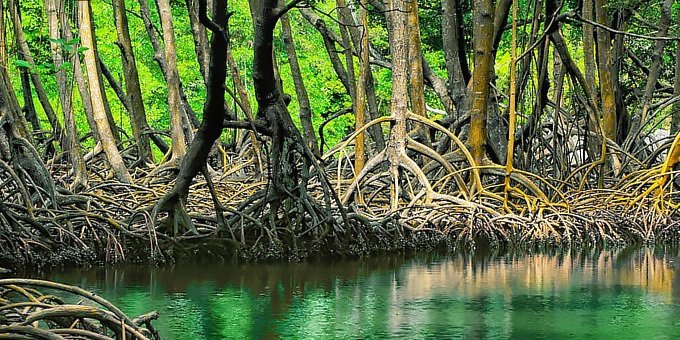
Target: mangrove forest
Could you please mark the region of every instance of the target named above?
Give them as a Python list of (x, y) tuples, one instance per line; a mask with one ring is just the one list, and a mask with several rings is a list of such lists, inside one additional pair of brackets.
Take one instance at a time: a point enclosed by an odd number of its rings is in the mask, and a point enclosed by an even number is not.
[[(228, 270), (244, 279), (223, 281), (274, 296), (280, 287), (285, 301), (270, 301), (275, 311), (252, 320), (276, 319), (276, 326), (218, 332), (219, 317), (212, 316), (202, 338), (261, 337), (342, 338), (464, 336), (473, 338), (524, 337), (562, 338), (566, 333), (481, 332), (477, 330), (412, 333), (392, 326), (406, 320), (370, 322), (386, 325), (358, 334), (337, 325), (319, 334), (285, 327), (278, 318), (296, 308), (294, 288), (317, 282), (323, 291), (349, 289), (328, 277), (344, 277), (362, 287), (361, 278), (387, 279), (386, 275), (345, 268), (355, 266), (394, 271), (395, 288), (420, 271), (423, 257), (461, 274), (476, 272), (464, 264), (511, 272), (539, 265), (533, 257), (522, 257), (538, 252), (565, 273), (574, 273), (564, 259), (585, 265), (623, 256), (606, 273), (619, 271), (624, 262), (670, 274), (680, 235), (680, 2), (669, 0), (0, 0), (0, 278), (0, 320), (0, 335), (18, 339), (181, 338), (180, 333), (152, 326), (160, 315), (145, 308), (119, 308), (121, 295), (98, 292), (101, 286), (46, 275), (69, 268), (136, 265), (151, 269), (188, 261), (225, 261), (253, 266), (253, 275), (272, 278), (266, 289), (235, 268)], [(360, 261), (312, 271), (343, 270), (342, 274), (277, 276), (261, 263), (289, 266), (305, 261)], [(227, 309), (258, 303), (254, 295)], [(171, 284), (154, 276), (148, 288)], [(387, 259), (379, 264), (360, 262), (374, 256)], [(385, 313), (403, 307), (370, 306)], [(366, 285), (387, 299), (387, 289)]]

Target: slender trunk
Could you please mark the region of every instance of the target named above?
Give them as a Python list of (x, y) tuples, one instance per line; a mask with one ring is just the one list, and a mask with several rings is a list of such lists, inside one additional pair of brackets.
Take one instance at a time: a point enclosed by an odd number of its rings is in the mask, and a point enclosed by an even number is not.
[[(73, 66), (73, 75), (76, 83), (87, 120), (95, 142), (99, 143), (100, 139), (96, 124), (94, 120), (94, 111), (92, 104), (89, 87), (85, 78), (82, 67), (79, 53), (72, 53), (71, 62)], [(64, 37), (67, 41), (73, 40), (73, 38), (69, 21), (64, 12), (61, 23)]]
[[(674, 87), (673, 96), (680, 96), (680, 41), (676, 41), (676, 52), (675, 59), (676, 57), (675, 66), (675, 72)], [(673, 111), (671, 122), (671, 126), (670, 133), (671, 136), (680, 133), (680, 102), (674, 104), (672, 109)], [(678, 12), (678, 19), (680, 19), (680, 12)]]
[[(31, 125), (34, 132), (38, 132), (42, 130), (37, 114), (35, 106), (33, 100), (32, 90), (29, 73), (28, 69), (22, 68), (20, 72), (21, 84), (22, 91), (24, 104), (22, 110), (26, 119)], [(40, 136), (39, 139), (43, 139)]]
[(554, 64), (553, 68), (554, 72), (554, 83), (556, 84), (553, 99), (556, 106), (553, 115), (552, 144), (553, 166), (553, 174), (554, 178), (560, 178), (560, 175), (567, 173), (566, 169), (567, 163), (564, 158), (566, 151), (563, 143), (568, 136), (560, 131), (563, 127), (562, 121), (569, 121), (569, 117), (562, 118), (562, 114), (561, 110), (563, 101), (564, 85), (564, 76), (566, 72), (566, 68), (562, 62), (558, 54), (554, 52)]
[[(590, 81), (585, 84), (589, 87), (590, 94), (591, 92), (594, 96), (593, 101), (598, 102), (596, 89), (595, 66), (596, 68), (595, 59), (595, 46), (593, 25), (585, 23), (582, 25), (583, 33), (583, 45), (584, 55), (585, 75)], [(585, 20), (593, 20), (593, 0), (583, 0), (583, 5), (582, 14)]]
[[(617, 119), (616, 104), (612, 72), (611, 43), (610, 33), (603, 28), (597, 28), (597, 48), (599, 77), (602, 103), (603, 127), (605, 137), (610, 139), (616, 141), (617, 129)], [(596, 21), (602, 25), (608, 26), (609, 24), (607, 13), (608, 0), (595, 0)]]
[[(210, 47), (210, 61), (208, 70), (206, 103), (204, 110), (203, 120), (196, 133), (196, 137), (190, 146), (186, 155), (182, 161), (180, 171), (172, 191), (164, 197), (162, 210), (172, 211), (178, 205), (183, 206), (188, 194), (190, 185), (193, 179), (205, 166), (211, 148), (222, 132), (222, 124), (225, 117), (225, 96), (224, 85), (227, 73), (227, 41), (226, 36), (220, 32), (213, 32)], [(216, 1), (214, 7), (216, 23), (220, 29), (226, 29), (227, 20), (226, 9), (226, 1)]]
[[(537, 68), (538, 85), (536, 91), (536, 98), (533, 106), (531, 115), (528, 121), (520, 131), (520, 137), (523, 143), (534, 137), (537, 131), (546, 105), (548, 100), (549, 81), (548, 76), (548, 62), (550, 51), (549, 41), (546, 39), (540, 43), (538, 51)], [(545, 2), (545, 9), (544, 26), (547, 27), (554, 18), (553, 16), (556, 11), (556, 3), (551, 0)]]
[[(39, 100), (52, 127), (52, 131), (55, 139), (63, 149), (66, 144), (64, 140), (64, 136), (61, 125), (58, 120), (55, 112), (50, 102), (47, 94), (43, 86), (40, 76), (37, 72), (30, 72), (31, 80)], [(19, 9), (19, 4), (14, 0), (9, 0), (8, 4), (13, 21), (15, 34), (16, 44), (19, 49), (21, 57), (32, 66), (35, 65), (30, 49), (23, 30)]]
[[(255, 118), (248, 92), (240, 71), (231, 51), (228, 43), (227, 45), (226, 56), (227, 60), (227, 64), (230, 70), (232, 79), (238, 96), (240, 101), (241, 107), (248, 121), (253, 122)], [(258, 141), (254, 131), (248, 131), (254, 153), (258, 163), (258, 169), (263, 170), (260, 141)]]
[(290, 67), (299, 106), (299, 115), (304, 136), (307, 144), (315, 155), (319, 156), (319, 150), (314, 128), (312, 124), (312, 110), (307, 91), (302, 76), (294, 42), (288, 14), (280, 18), (284, 43), (287, 52), (287, 56)]
[[(112, 134), (115, 139), (116, 143), (121, 143), (121, 132), (118, 127), (112, 111), (110, 105), (107, 94), (105, 84), (105, 79), (100, 76), (98, 78), (99, 82), (99, 86), (102, 97), (103, 106), (106, 113), (109, 125), (111, 129)], [(97, 37), (96, 32), (96, 27), (92, 13), (90, 11), (90, 28), (92, 32), (92, 41), (94, 49), (97, 70), (98, 76), (104, 73), (101, 66), (103, 63), (99, 62), (100, 56), (98, 49)]]
[(390, 207), (393, 211), (397, 209), (400, 195), (399, 166), (406, 152), (408, 105), (408, 47), (406, 7), (405, 0), (387, 0), (388, 12), (387, 16), (388, 26), (391, 30), (390, 39), (390, 46), (392, 58), (392, 89), (391, 114), (393, 121), (391, 127), (387, 150), (387, 158), (390, 164), (389, 172), (392, 178), (391, 201)]
[(129, 113), (132, 112), (130, 101), (123, 89), (121, 82), (118, 81), (110, 70), (106, 65), (102, 59), (100, 55), (97, 55), (98, 66), (102, 74), (113, 91), (116, 95), (126, 111)]
[(66, 143), (63, 151), (68, 154), (74, 173), (73, 181), (71, 185), (71, 190), (76, 190), (87, 186), (87, 174), (84, 160), (80, 152), (80, 145), (79, 140), (72, 102), (72, 91), (68, 84), (66, 73), (62, 66), (64, 62), (62, 52), (59, 45), (55, 41), (62, 38), (60, 23), (64, 15), (64, 5), (63, 1), (57, 0), (46, 0), (48, 15), (49, 32), (52, 39), (51, 44), (52, 57), (57, 70), (56, 77), (59, 96), (64, 118), (65, 138)]
[[(366, 122), (366, 112), (367, 84), (370, 70), (369, 57), (369, 47), (370, 49), (368, 26), (368, 14), (366, 9), (367, 1), (362, 0), (359, 10), (359, 21), (361, 33), (361, 38), (358, 50), (359, 56), (359, 66), (360, 70), (356, 88), (355, 125), (355, 130), (362, 129)], [(355, 173), (359, 174), (364, 167), (366, 162), (365, 137), (363, 132), (356, 136), (355, 145)]]
[(198, 5), (197, 0), (185, 0), (190, 21), (196, 56), (201, 74), (205, 82), (207, 82), (208, 76), (209, 59), (210, 57), (208, 51), (208, 39), (205, 27), (200, 23), (198, 15)]
[[(417, 0), (411, 0), (406, 2), (407, 20), (408, 59), (409, 67), (410, 91), (411, 109), (414, 114), (425, 117), (427, 116), (425, 105), (424, 80), (423, 77), (423, 60), (420, 37), (420, 29), (418, 8), (418, 4)], [(430, 141), (426, 130), (426, 126), (419, 124), (417, 126), (417, 132), (424, 143), (429, 145)]]
[[(328, 54), (333, 68), (344, 87), (350, 97), (354, 98), (355, 94), (355, 86), (349, 76), (339, 56), (336, 43), (344, 45), (341, 38), (337, 37), (333, 31), (328, 28), (323, 20), (317, 15), (308, 9), (301, 8), (300, 12), (307, 21), (316, 28), (321, 35), (324, 41), (324, 46)], [(369, 118), (374, 119), (379, 117), (378, 107), (371, 69), (368, 67), (368, 78), (366, 87)], [(376, 144), (376, 149), (383, 149), (385, 145), (385, 141), (382, 131), (379, 126), (375, 125), (369, 128), (369, 133)], [(358, 23), (354, 23), (353, 17), (351, 17), (350, 25), (344, 26), (349, 30), (354, 46), (361, 46), (361, 34)], [(353, 100), (353, 111), (357, 110), (356, 109)], [(343, 46), (343, 48), (352, 48)]]
[[(625, 102), (627, 92), (625, 94), (620, 77), (626, 73), (621, 72), (625, 66), (624, 62), (626, 54), (626, 50), (624, 44), (626, 40), (624, 34), (617, 34), (614, 38), (614, 42), (612, 52), (612, 73), (617, 114), (617, 128), (618, 132), (617, 137), (617, 142), (625, 141), (627, 133), (628, 134), (631, 118), (628, 112), (628, 106)], [(626, 31), (628, 20), (633, 12), (626, 8), (621, 8), (616, 11), (617, 20), (615, 29), (622, 31)]]
[(153, 162), (153, 155), (151, 151), (148, 134), (146, 132), (149, 128), (142, 96), (140, 84), (135, 57), (131, 42), (125, 5), (125, 0), (113, 0), (114, 16), (118, 38), (118, 47), (120, 48), (123, 62), (123, 71), (125, 79), (126, 93), (130, 104), (131, 124), (137, 147), (139, 159), (145, 162)]
[(463, 37), (460, 36), (462, 24), (462, 19), (458, 15), (460, 5), (458, 0), (442, 0), (442, 34), (443, 46), (449, 84), (449, 91), (456, 107), (458, 116), (467, 112), (469, 108), (469, 102), (467, 94), (467, 80), (463, 71), (467, 66), (467, 62), (464, 47)]
[(0, 81), (4, 87), (7, 96), (5, 99), (7, 100), (6, 104), (15, 120), (13, 127), (20, 136), (31, 142), (34, 142), (32, 136), (28, 128), (28, 123), (23, 115), (20, 114), (21, 110), (20, 106), (8, 75), (7, 76), (8, 56), (7, 33), (6, 29), (7, 25), (4, 1), (0, 1), (0, 69), (5, 71), (1, 73), (4, 75), (0, 77)]
[(490, 90), (490, 75), (492, 64), (492, 52), (494, 25), (494, 8), (492, 0), (480, 0), (474, 2), (474, 14), (473, 18), (476, 31), (474, 36), (475, 64), (472, 80), (471, 120), (468, 141), (473, 158), (477, 165), (481, 165), (485, 157), (486, 137), (486, 121), (487, 117), (488, 101)]
[(164, 53), (164, 57), (166, 65), (166, 74), (168, 97), (168, 108), (170, 112), (171, 132), (171, 136), (173, 144), (172, 151), (172, 159), (178, 161), (186, 154), (186, 137), (183, 129), (184, 123), (182, 115), (179, 76), (177, 66), (175, 46), (174, 27), (169, 0), (157, 0), (163, 31)]
[[(644, 93), (642, 100), (642, 105), (638, 113), (633, 116), (627, 138), (626, 143), (631, 146), (636, 143), (638, 137), (639, 131), (645, 124), (656, 86), (657, 81), (660, 75), (663, 52), (666, 45), (666, 40), (656, 40), (652, 55), (651, 66), (650, 66)], [(657, 37), (664, 37), (667, 35), (671, 19), (671, 8), (673, 4), (673, 0), (664, 0), (661, 5), (661, 15)]]
[(6, 27), (5, 6), (4, 1), (0, 1), (0, 67), (6, 67), (8, 62), (7, 43)]
[[(363, 43), (364, 35), (362, 29), (363, 25), (357, 15), (357, 7), (354, 0), (348, 3), (348, 9), (346, 15), (346, 19), (350, 24), (344, 27), (350, 34), (351, 39), (357, 53), (361, 53), (360, 50)], [(364, 115), (366, 120), (371, 120), (379, 118), (380, 116), (376, 94), (373, 73), (369, 63), (367, 61), (367, 76), (365, 85), (367, 105), (368, 110)], [(382, 150), (385, 146), (385, 141), (381, 127), (378, 125), (373, 125), (368, 130), (370, 135), (375, 143), (376, 150)], [(367, 52), (370, 60), (370, 50), (371, 52), (370, 40), (367, 40)], [(368, 39), (368, 30), (366, 30), (365, 38)], [(348, 45), (346, 49), (352, 49)], [(355, 92), (359, 91), (355, 86)]]
[(354, 21), (348, 6), (345, 0), (336, 0), (336, 5), (338, 9), (338, 13), (339, 29), (341, 34), (342, 50), (345, 57), (345, 65), (349, 90), (348, 92), (352, 100), (354, 106), (356, 106), (356, 91), (355, 74), (352, 48), (349, 31), (349, 27), (356, 24)]
[(114, 136), (111, 130), (104, 106), (99, 77), (95, 52), (93, 32), (91, 26), (91, 12), (90, 3), (86, 1), (82, 1), (78, 3), (79, 7), (79, 13), (81, 17), (80, 24), (80, 34), (83, 47), (88, 48), (84, 52), (84, 61), (89, 85), (95, 123), (97, 128), (102, 145), (104, 151), (118, 180), (124, 183), (132, 183), (132, 179), (124, 163), (120, 153), (116, 145)]
[[(157, 30), (151, 20), (151, 15), (148, 0), (138, 0), (140, 7), (140, 15), (144, 23), (145, 29), (152, 45), (154, 52), (154, 59), (160, 67), (163, 74), (167, 82), (167, 64), (166, 64), (164, 48), (162, 44)], [(192, 132), (191, 127), (197, 127), (200, 123), (189, 104), (180, 83), (179, 91), (182, 102), (183, 112), (182, 110), (183, 120), (188, 120), (191, 122), (191, 126), (186, 126), (186, 136), (189, 137)]]
[[(352, 41), (359, 52), (361, 43), (360, 39), (355, 36), (357, 32), (354, 28), (358, 24), (355, 20), (349, 6), (345, 0), (336, 0), (336, 4), (338, 11), (339, 29), (341, 33), (342, 44), (344, 48), (345, 61), (348, 86), (348, 90), (352, 103), (352, 107), (355, 117), (355, 131), (365, 124), (366, 119), (365, 108), (365, 104), (360, 104), (358, 100), (364, 100), (359, 98), (357, 93), (358, 89), (355, 74), (352, 46)], [(355, 175), (365, 166), (366, 150), (365, 136), (362, 132), (355, 140)], [(365, 92), (361, 95), (365, 97)]]

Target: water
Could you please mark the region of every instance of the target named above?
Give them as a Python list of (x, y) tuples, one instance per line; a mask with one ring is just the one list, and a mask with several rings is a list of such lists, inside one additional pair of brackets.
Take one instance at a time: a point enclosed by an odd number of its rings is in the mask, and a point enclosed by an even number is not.
[(160, 269), (132, 267), (54, 274), (50, 279), (79, 285), (99, 293), (133, 316), (152, 310), (160, 311), (161, 318), (154, 323), (164, 339), (288, 338), (389, 338), (422, 339), (428, 338), (549, 339), (573, 338), (666, 339), (680, 338), (680, 262), (677, 254), (650, 249), (507, 256), (477, 255), (436, 255), (394, 256), (352, 261), (262, 265), (215, 264), (209, 265), (186, 264)]

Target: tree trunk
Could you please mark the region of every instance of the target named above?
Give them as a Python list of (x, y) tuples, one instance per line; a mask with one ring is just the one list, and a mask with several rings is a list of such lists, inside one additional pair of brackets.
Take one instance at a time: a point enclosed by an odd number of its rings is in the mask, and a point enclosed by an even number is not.
[[(358, 44), (359, 62), (359, 66), (360, 70), (356, 88), (355, 123), (355, 131), (363, 128), (366, 122), (366, 112), (367, 86), (370, 69), (369, 58), (369, 51), (370, 45), (369, 40), (367, 4), (367, 0), (362, 0), (359, 10), (359, 20), (361, 35), (360, 44)], [(365, 141), (363, 132), (356, 136), (355, 145), (355, 173), (359, 174), (365, 165), (366, 158)]]
[[(603, 28), (597, 28), (597, 51), (600, 86), (602, 101), (603, 129), (606, 138), (616, 141), (617, 131), (617, 119), (616, 104), (612, 72), (611, 43), (610, 33)], [(608, 26), (609, 22), (607, 14), (608, 0), (595, 0), (596, 21), (602, 25)]]
[(172, 148), (172, 160), (178, 163), (186, 153), (186, 145), (187, 139), (183, 128), (184, 124), (181, 102), (179, 78), (177, 67), (174, 31), (171, 8), (168, 0), (157, 0), (163, 31), (164, 53), (164, 58), (166, 65), (166, 74), (168, 97), (168, 109), (170, 113)]
[(118, 46), (120, 49), (123, 62), (123, 71), (125, 79), (126, 91), (130, 106), (131, 122), (134, 137), (137, 145), (138, 155), (139, 159), (144, 162), (153, 162), (153, 157), (147, 132), (149, 128), (142, 96), (140, 84), (135, 57), (131, 42), (125, 5), (125, 0), (113, 0), (114, 16), (118, 38)]
[[(406, 2), (407, 20), (407, 34), (408, 54), (410, 89), (410, 93), (411, 109), (413, 113), (420, 116), (427, 117), (425, 102), (423, 71), (423, 57), (421, 48), (420, 27), (419, 21), (418, 0), (411, 0)], [(418, 124), (416, 130), (424, 144), (429, 145), (430, 143), (429, 136), (424, 125)]]
[(197, 0), (185, 0), (190, 21), (195, 50), (199, 68), (204, 80), (207, 85), (209, 61), (208, 44), (208, 39), (205, 27), (200, 23), (198, 15), (198, 5)]
[[(100, 139), (97, 126), (94, 120), (94, 111), (91, 100), (90, 91), (83, 72), (80, 56), (78, 53), (73, 53), (70, 61), (73, 66), (73, 76), (77, 85), (81, 99), (81, 102), (83, 106), (90, 130), (93, 136), (93, 140), (97, 143), (99, 143)], [(64, 37), (68, 42), (73, 39), (71, 31), (71, 26), (64, 12), (61, 23)]]
[(65, 139), (66, 143), (63, 152), (67, 153), (72, 165), (74, 173), (73, 181), (70, 188), (74, 191), (83, 188), (87, 186), (87, 174), (84, 160), (80, 152), (80, 144), (76, 126), (72, 101), (72, 91), (67, 82), (67, 76), (65, 71), (62, 66), (64, 62), (61, 47), (55, 41), (62, 38), (60, 23), (64, 15), (64, 5), (63, 1), (55, 0), (46, 0), (48, 15), (49, 32), (52, 39), (51, 46), (52, 58), (57, 69), (56, 76), (59, 98), (62, 108), (64, 120), (65, 134)]
[(388, 14), (388, 26), (392, 31), (390, 35), (390, 44), (392, 60), (392, 88), (391, 115), (394, 120), (391, 127), (387, 151), (387, 158), (390, 164), (389, 171), (392, 177), (391, 209), (396, 210), (398, 205), (400, 185), (399, 180), (399, 164), (406, 151), (407, 127), (408, 101), (408, 47), (406, 8), (405, 0), (387, 0)]
[(0, 77), (7, 94), (7, 101), (6, 106), (9, 111), (16, 115), (15, 120), (13, 125), (17, 132), (22, 137), (33, 143), (33, 139), (28, 127), (28, 123), (23, 115), (20, 114), (21, 109), (20, 107), (8, 75), (6, 74), (8, 59), (7, 31), (6, 30), (7, 24), (6, 20), (5, 5), (3, 1), (0, 1), (0, 69), (5, 70), (5, 76)]
[[(680, 96), (680, 41), (676, 41), (675, 69), (675, 73), (674, 86), (673, 96)], [(672, 108), (673, 112), (671, 121), (670, 136), (680, 133), (680, 102), (674, 104)], [(680, 10), (677, 15), (678, 18), (680, 23)]]
[[(596, 89), (595, 66), (596, 68), (595, 59), (595, 46), (593, 25), (586, 23), (582, 24), (583, 34), (583, 44), (584, 56), (585, 74), (586, 78), (590, 80), (586, 84), (589, 88), (590, 93), (594, 96), (593, 101), (598, 102)], [(593, 20), (593, 0), (583, 0), (583, 18), (589, 20)]]
[[(196, 232), (190, 219), (186, 213), (185, 204), (193, 178), (204, 168), (211, 149), (214, 143), (221, 135), (223, 123), (225, 116), (225, 94), (224, 87), (227, 71), (227, 38), (226, 34), (227, 16), (227, 1), (214, 1), (215, 24), (219, 27), (214, 27), (210, 47), (210, 59), (207, 82), (207, 96), (203, 119), (185, 157), (183, 158), (178, 176), (173, 189), (160, 200), (157, 206), (157, 210), (169, 212), (172, 225), (172, 235), (177, 235), (180, 231), (180, 224)], [(218, 205), (218, 221), (222, 218), (220, 212), (221, 206)], [(199, 6), (205, 6), (205, 0), (200, 0)], [(201, 13), (206, 8), (200, 8)]]
[(473, 158), (477, 165), (481, 165), (485, 157), (486, 137), (486, 125), (488, 102), (490, 90), (490, 77), (493, 60), (492, 55), (494, 24), (494, 8), (492, 0), (480, 0), (474, 2), (474, 14), (473, 18), (476, 31), (474, 35), (475, 62), (474, 72), (472, 78), (472, 91), (471, 114), (470, 132), (468, 138), (468, 143), (470, 147)]
[[(154, 50), (154, 59), (160, 67), (163, 74), (167, 82), (167, 67), (165, 59), (165, 52), (158, 35), (158, 32), (151, 20), (151, 15), (149, 6), (147, 0), (138, 0), (140, 7), (140, 12), (146, 31)], [(182, 114), (184, 115), (183, 119), (187, 119), (191, 121), (191, 126), (195, 127), (199, 125), (200, 123), (188, 102), (180, 84), (179, 90), (184, 110)], [(191, 127), (187, 126), (187, 138), (191, 132)]]
[(0, 1), (0, 60), (0, 67), (6, 67), (8, 62), (7, 43), (6, 27), (5, 6), (4, 1)]
[(80, 34), (83, 47), (88, 48), (84, 52), (84, 60), (89, 86), (92, 103), (94, 118), (102, 145), (104, 151), (118, 180), (124, 183), (132, 183), (132, 179), (125, 165), (115, 142), (114, 136), (111, 130), (104, 106), (103, 97), (101, 91), (100, 82), (95, 52), (94, 42), (91, 25), (91, 10), (89, 1), (79, 1), (79, 13), (81, 17), (80, 24)]
[(312, 124), (312, 110), (307, 91), (302, 76), (294, 42), (290, 23), (287, 13), (280, 18), (283, 38), (294, 84), (299, 106), (299, 115), (302, 127), (304, 137), (309, 148), (313, 151), (315, 155), (320, 156), (319, 150), (314, 128)]
[[(21, 85), (23, 97), (24, 105), (22, 109), (27, 120), (31, 124), (32, 130), (39, 133), (42, 129), (38, 118), (36, 109), (33, 100), (32, 89), (31, 85), (29, 72), (25, 67), (20, 70)], [(42, 141), (42, 136), (38, 138)]]
[(467, 61), (464, 48), (465, 45), (461, 34), (463, 25), (462, 19), (459, 15), (460, 7), (458, 0), (442, 0), (442, 34), (443, 46), (449, 84), (449, 92), (450, 92), (457, 111), (457, 116), (460, 116), (469, 110), (469, 102), (467, 94), (467, 83), (469, 78), (466, 79), (465, 71), (467, 68)]
[[(641, 129), (646, 121), (656, 86), (657, 81), (660, 75), (663, 52), (666, 45), (666, 40), (656, 40), (654, 46), (651, 63), (642, 101), (640, 110), (633, 117), (626, 141), (625, 146), (630, 147), (636, 144)], [(673, 4), (674, 0), (664, 0), (661, 5), (661, 15), (659, 23), (659, 29), (657, 33), (657, 37), (664, 37), (667, 35), (671, 19), (671, 8)]]
[[(350, 1), (345, 15), (346, 19), (350, 24), (344, 27), (350, 34), (351, 39), (357, 53), (361, 53), (360, 50), (363, 43), (364, 36), (361, 29), (362, 25), (357, 15), (357, 7), (354, 1)], [(364, 120), (372, 120), (380, 117), (374, 81), (373, 73), (369, 63), (367, 61), (367, 76), (365, 85), (367, 106), (368, 110), (364, 114)], [(385, 146), (385, 141), (382, 129), (379, 125), (373, 125), (367, 130), (375, 143), (375, 150), (383, 150)], [(367, 49), (368, 57), (370, 60), (370, 54), (371, 48), (369, 39), (367, 41), (368, 46)], [(369, 38), (367, 29), (365, 39)], [(355, 86), (355, 96), (358, 90)], [(351, 50), (350, 45), (345, 48)], [(368, 27), (368, 23), (364, 26)]]
[[(306, 217), (311, 217), (317, 225), (334, 226), (336, 221), (330, 215), (331, 198), (338, 204), (337, 196), (333, 192), (327, 179), (323, 167), (305, 144), (302, 136), (291, 120), (283, 94), (279, 88), (274, 68), (273, 51), (273, 32), (279, 17), (287, 12), (287, 7), (277, 6), (278, 0), (251, 0), (249, 3), (254, 25), (254, 41), (253, 78), (258, 107), (257, 118), (265, 121), (271, 138), (270, 157), (270, 184), (263, 193), (263, 199), (259, 201), (259, 205), (265, 204), (269, 206), (270, 225), (285, 224), (287, 228), (305, 228), (309, 223)], [(324, 192), (325, 208), (319, 207), (319, 203), (310, 198), (307, 192), (307, 186), (312, 166), (315, 170)], [(343, 207), (338, 205), (344, 220), (346, 221)], [(293, 217), (289, 212), (297, 212)]]
[[(55, 139), (64, 150), (67, 143), (64, 140), (64, 136), (61, 125), (51, 104), (42, 83), (40, 76), (37, 72), (31, 71), (30, 74), (33, 85), (39, 100), (52, 127), (52, 131)], [(19, 49), (21, 57), (33, 67), (35, 64), (24, 33), (20, 16), (19, 5), (15, 0), (9, 0), (8, 6), (9, 6), (13, 21), (15, 33), (16, 44)]]

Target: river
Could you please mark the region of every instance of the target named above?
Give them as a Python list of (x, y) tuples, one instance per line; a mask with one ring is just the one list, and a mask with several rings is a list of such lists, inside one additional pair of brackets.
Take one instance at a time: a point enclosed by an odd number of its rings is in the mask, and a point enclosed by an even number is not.
[(544, 253), (529, 255), (497, 255), (479, 251), (475, 255), (425, 254), (381, 256), (361, 260), (307, 262), (295, 264), (236, 264), (232, 263), (184, 264), (155, 269), (129, 266), (116, 268), (68, 271), (49, 275), (48, 279), (78, 285), (96, 292), (116, 304), (132, 316), (156, 309), (162, 317), (153, 323), (165, 339), (296, 338), (393, 338), (420, 339), (424, 338), (521, 339), (595, 338), (652, 339), (680, 338), (680, 262), (678, 252), (647, 248), (619, 249), (621, 250)]

